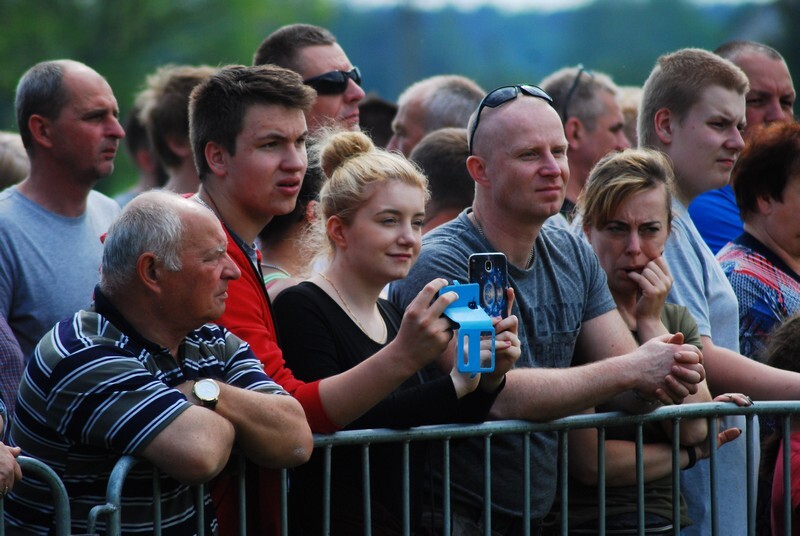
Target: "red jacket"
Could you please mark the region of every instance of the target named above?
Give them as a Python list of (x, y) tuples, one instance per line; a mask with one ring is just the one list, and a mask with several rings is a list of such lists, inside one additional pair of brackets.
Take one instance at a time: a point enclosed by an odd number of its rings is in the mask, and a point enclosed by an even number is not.
[[(313, 433), (331, 433), (340, 429), (329, 418), (322, 405), (319, 393), (319, 381), (306, 383), (296, 379), (290, 369), (286, 368), (278, 342), (272, 316), (271, 304), (260, 274), (231, 234), (229, 229), (223, 224), (228, 239), (227, 252), (242, 272), (241, 278), (229, 282), (225, 312), (216, 322), (250, 344), (253, 351), (262, 363), (267, 374), (301, 403)], [(278, 471), (265, 469), (260, 471), (260, 482), (259, 486), (247, 485), (248, 534), (279, 534), (279, 488)], [(224, 536), (238, 534), (238, 492), (234, 478), (222, 477), (216, 479), (212, 487), (212, 495), (219, 524), (219, 535)], [(248, 480), (252, 485), (254, 471), (247, 470)]]

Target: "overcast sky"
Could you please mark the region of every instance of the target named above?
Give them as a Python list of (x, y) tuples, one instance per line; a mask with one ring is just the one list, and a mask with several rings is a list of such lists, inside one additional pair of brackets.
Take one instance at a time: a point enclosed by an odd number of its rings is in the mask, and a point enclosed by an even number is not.
[[(579, 7), (590, 2), (592, 0), (346, 0), (349, 4), (366, 7), (375, 7), (402, 4), (410, 5), (422, 9), (438, 9), (448, 5), (453, 5), (463, 9), (472, 9), (484, 5), (492, 5), (509, 10), (534, 10), (551, 11)], [(774, 0), (690, 0), (698, 4), (717, 4), (760, 3), (770, 3)]]

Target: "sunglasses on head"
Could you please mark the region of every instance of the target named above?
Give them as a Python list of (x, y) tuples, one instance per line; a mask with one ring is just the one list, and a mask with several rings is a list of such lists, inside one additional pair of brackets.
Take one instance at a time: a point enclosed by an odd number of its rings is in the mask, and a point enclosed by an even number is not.
[(511, 85), (497, 88), (488, 93), (481, 101), (477, 109), (476, 116), (469, 133), (469, 154), (472, 155), (474, 136), (479, 124), (482, 110), (486, 107), (495, 108), (515, 99), (521, 93), (528, 96), (540, 98), (546, 101), (552, 105), (553, 99), (543, 90), (537, 86), (533, 85)]
[(579, 64), (577, 73), (568, 91), (563, 104), (562, 111), (563, 122), (566, 122), (569, 117), (569, 106), (574, 95), (580, 84), (582, 74), (587, 74), (590, 78), (595, 78), (591, 70), (587, 69), (581, 64)]
[(349, 71), (331, 71), (303, 81), (305, 84), (315, 89), (319, 95), (335, 95), (344, 93), (347, 89), (350, 78), (360, 87), (362, 81), (360, 70), (356, 67)]

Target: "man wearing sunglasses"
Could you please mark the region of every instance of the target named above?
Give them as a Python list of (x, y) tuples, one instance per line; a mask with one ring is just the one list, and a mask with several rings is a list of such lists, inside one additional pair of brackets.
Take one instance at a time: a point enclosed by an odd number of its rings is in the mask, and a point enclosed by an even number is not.
[(554, 100), (554, 106), (562, 121), (569, 148), (570, 181), (567, 185), (565, 199), (560, 211), (567, 220), (571, 221), (577, 198), (585, 185), (591, 170), (602, 157), (613, 151), (621, 151), (631, 146), (630, 142), (624, 132), (624, 118), (617, 100), (618, 89), (610, 77), (602, 73), (589, 71), (580, 66), (560, 69), (543, 80), (541, 86)]
[[(470, 253), (500, 251), (508, 258), (508, 278), (515, 297), (512, 313), (518, 316), (522, 353), (492, 409), (493, 418), (545, 421), (580, 412), (616, 396), (627, 408), (641, 411), (651, 408), (641, 398), (669, 403), (682, 401), (704, 376), (697, 348), (680, 344), (683, 336), (657, 338), (639, 347), (616, 309), (607, 287), (605, 275), (591, 249), (582, 240), (562, 229), (543, 227), (545, 221), (560, 210), (568, 180), (567, 143), (561, 121), (548, 94), (534, 85), (499, 87), (485, 96), (470, 120), (468, 170), (476, 184), (474, 204), (456, 218), (425, 235), (419, 260), (406, 279), (392, 284), (390, 295), (399, 306), (405, 306), (432, 275), (465, 282)], [(492, 534), (523, 534), (527, 521), (523, 501), (523, 438), (501, 436), (492, 441)], [(487, 522), (484, 518), (483, 440), (471, 440), (451, 446), (451, 471), (454, 533), (481, 534)], [(543, 517), (552, 506), (556, 485), (557, 434), (537, 433), (531, 435), (531, 487), (530, 514), (531, 534), (537, 534)]]
[(301, 75), (305, 84), (316, 90), (317, 98), (311, 109), (306, 115), (308, 127), (311, 133), (323, 126), (336, 126), (354, 130), (359, 129), (359, 102), (366, 96), (361, 86), (361, 74), (357, 67), (354, 67), (332, 33), (321, 27), (304, 24), (293, 24), (282, 27), (265, 38), (254, 55), (254, 65), (273, 64), (295, 71)]

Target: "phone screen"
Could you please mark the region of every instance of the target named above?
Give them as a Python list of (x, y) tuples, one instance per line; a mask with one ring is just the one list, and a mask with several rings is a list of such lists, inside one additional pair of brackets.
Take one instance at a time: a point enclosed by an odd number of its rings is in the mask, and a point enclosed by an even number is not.
[(507, 265), (506, 256), (502, 253), (496, 252), (494, 253), (482, 253), (472, 254), (469, 258), (469, 282), (478, 284), (480, 288), (479, 294), (481, 305), (488, 315), (492, 317), (508, 317), (508, 304), (506, 294), (506, 290), (508, 286)]

